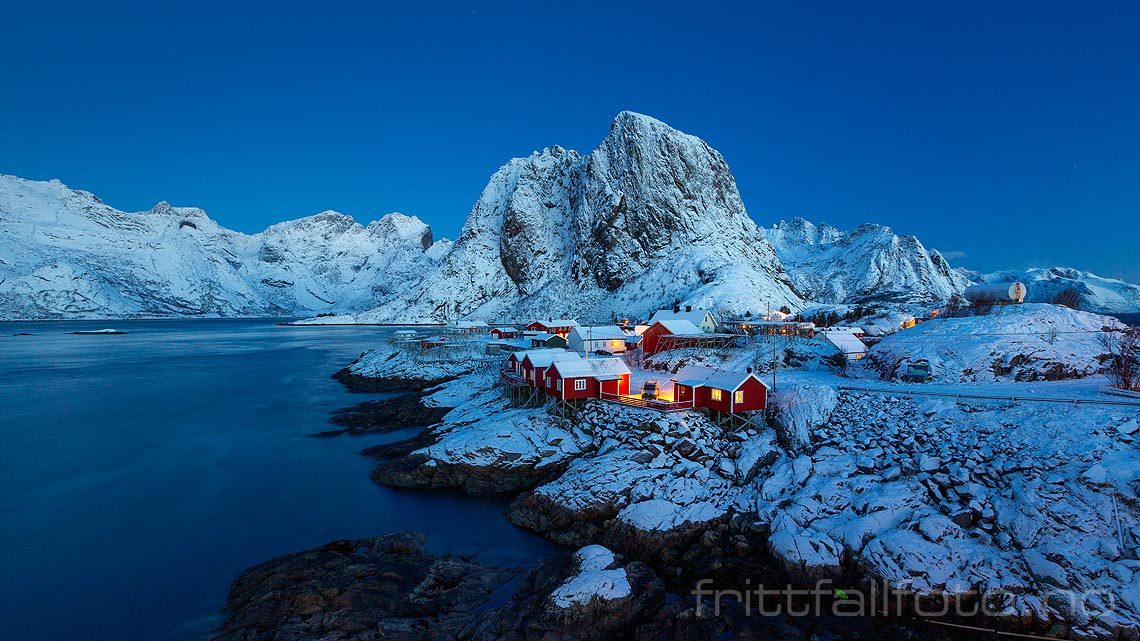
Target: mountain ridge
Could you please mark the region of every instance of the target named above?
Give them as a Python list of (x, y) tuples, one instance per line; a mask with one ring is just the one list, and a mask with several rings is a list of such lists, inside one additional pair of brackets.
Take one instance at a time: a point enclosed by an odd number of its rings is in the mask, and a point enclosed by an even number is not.
[(684, 303), (733, 315), (820, 303), (932, 306), (975, 283), (1019, 279), (1030, 283), (1030, 300), (1051, 299), (1059, 289), (1076, 289), (1085, 308), (1103, 312), (1140, 311), (1140, 286), (1066, 268), (1015, 270), (983, 274), (952, 267), (942, 254), (885, 226), (867, 222), (848, 231), (796, 217), (761, 228), (748, 214), (726, 160), (704, 141), (643, 114), (620, 112), (602, 142), (587, 155), (555, 145), (506, 162), (488, 180), (455, 240), (435, 240), (429, 225), (397, 211), (364, 225), (334, 210), (277, 223), (253, 235), (222, 228), (201, 209), (160, 202), (145, 212), (124, 213), (107, 205), (91, 192), (71, 189), (59, 181), (33, 181), (0, 174), (0, 319), (216, 316), (337, 316), (332, 322), (391, 323), (442, 322), (464, 317), (485, 319), (560, 316), (600, 319), (618, 315), (645, 316), (657, 308)]

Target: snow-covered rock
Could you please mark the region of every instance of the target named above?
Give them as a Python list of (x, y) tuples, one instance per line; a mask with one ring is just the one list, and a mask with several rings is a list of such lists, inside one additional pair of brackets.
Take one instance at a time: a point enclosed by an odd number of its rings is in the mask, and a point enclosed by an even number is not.
[(619, 567), (617, 559), (611, 551), (601, 545), (589, 545), (578, 550), (573, 557), (574, 573), (550, 595), (556, 606), (566, 608), (576, 605), (588, 604), (595, 599), (606, 600), (613, 600), (631, 596), (632, 590), (625, 567)]
[(393, 213), (365, 227), (333, 211), (275, 225), (258, 234), (246, 235), (221, 227), (200, 210), (160, 203), (147, 212), (127, 213), (109, 207), (91, 193), (70, 189), (58, 181), (33, 181), (0, 175), (0, 319), (207, 316), (281, 316), (360, 310), (388, 292), (393, 284), (409, 280), (433, 265), (431, 230), (416, 218)]
[(1027, 303), (995, 308), (985, 315), (954, 318), (937, 318), (885, 338), (871, 349), (865, 362), (884, 378), (895, 379), (906, 372), (907, 364), (925, 359), (930, 364), (934, 381), (975, 382), (1053, 380), (1088, 376), (1102, 371), (1100, 356), (1105, 352), (1099, 341), (1103, 329), (1121, 327), (1117, 319), (1049, 304)]
[(793, 218), (763, 230), (799, 292), (807, 298), (820, 303), (932, 303), (945, 300), (971, 283), (965, 275), (951, 268), (945, 258), (935, 250), (928, 250), (915, 236), (898, 236), (889, 227), (873, 224), (864, 224), (847, 233), (825, 224), (817, 226), (801, 218)]
[[(836, 579), (855, 568), (898, 589), (910, 589), (918, 598), (961, 595), (981, 596), (1000, 606), (1008, 622), (1041, 630), (1053, 624), (1071, 624), (1083, 637), (1130, 638), (1140, 630), (1140, 602), (1133, 578), (1140, 544), (1140, 513), (1137, 509), (1140, 469), (1131, 446), (1114, 437), (1137, 419), (1137, 409), (1081, 406), (1061, 412), (1045, 403), (922, 401), (884, 396), (844, 393), (825, 424), (813, 428), (811, 454), (781, 457), (757, 483), (757, 519), (771, 529), (770, 550), (797, 580)], [(1097, 599), (1110, 599), (1116, 604), (1113, 612), (1096, 612)], [(868, 467), (867, 458), (892, 473), (876, 473)], [(1075, 596), (1079, 607), (1070, 609), (1068, 596)], [(1051, 598), (1059, 589), (1068, 591), (1065, 598)]]

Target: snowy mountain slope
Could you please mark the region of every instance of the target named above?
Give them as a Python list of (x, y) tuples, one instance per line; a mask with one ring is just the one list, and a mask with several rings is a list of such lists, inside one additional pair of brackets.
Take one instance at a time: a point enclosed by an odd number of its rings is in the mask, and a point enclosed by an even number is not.
[(795, 218), (762, 230), (799, 291), (812, 300), (824, 303), (932, 303), (945, 300), (971, 283), (964, 274), (950, 268), (948, 262), (936, 250), (927, 250), (915, 236), (897, 236), (889, 227), (866, 223), (847, 233), (825, 224), (817, 226), (801, 218)]
[(572, 315), (600, 319), (614, 313), (644, 314), (677, 301), (735, 312), (803, 302), (759, 229), (748, 216), (725, 160), (704, 142), (646, 116), (624, 111), (615, 118), (609, 136), (587, 157), (555, 146), (510, 162), (492, 176), (452, 248), (437, 270), (367, 313), (356, 316), (359, 322), (436, 321), (463, 316), (475, 317)]
[(1060, 293), (1071, 288), (1079, 296), (1079, 308), (1098, 313), (1140, 313), (1140, 286), (1123, 281), (1104, 277), (1071, 268), (1056, 267), (1003, 271), (986, 274), (964, 272), (973, 281), (985, 283), (996, 283), (1020, 281), (1027, 285), (1027, 302), (1051, 302)]
[(87, 192), (70, 189), (58, 181), (41, 182), (0, 175), (0, 318), (70, 318), (285, 315), (360, 309), (382, 294), (393, 278), (401, 274), (405, 281), (433, 265), (431, 231), (417, 219), (394, 213), (365, 228), (333, 211), (276, 225), (259, 234), (246, 235), (220, 227), (200, 209), (175, 207), (163, 202), (146, 212), (128, 213), (115, 210)]

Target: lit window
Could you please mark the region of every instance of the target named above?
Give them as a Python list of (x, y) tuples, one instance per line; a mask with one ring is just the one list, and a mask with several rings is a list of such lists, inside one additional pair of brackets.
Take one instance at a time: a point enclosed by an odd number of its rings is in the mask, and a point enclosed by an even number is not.
[(585, 379), (576, 379), (574, 382), (574, 390), (579, 391), (585, 390), (587, 386), (586, 383), (587, 383)]
[(722, 391), (714, 388), (715, 389), (711, 389), (710, 394), (711, 400), (716, 401), (722, 401)]
[(744, 394), (743, 390), (734, 392), (734, 403), (739, 404), (744, 402)]

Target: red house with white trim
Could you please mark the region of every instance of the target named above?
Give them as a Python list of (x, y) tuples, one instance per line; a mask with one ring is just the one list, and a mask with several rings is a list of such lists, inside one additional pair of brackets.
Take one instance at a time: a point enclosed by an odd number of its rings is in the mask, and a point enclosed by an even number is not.
[(646, 354), (654, 354), (662, 350), (660, 337), (670, 335), (680, 335), (689, 336), (698, 335), (702, 333), (698, 327), (688, 320), (660, 320), (655, 322), (642, 333), (641, 350)]
[(591, 398), (600, 398), (602, 394), (615, 395), (629, 395), (631, 371), (620, 358), (591, 358), (562, 360), (552, 363), (545, 373), (545, 388), (548, 395), (557, 398), (568, 400), (575, 400)]
[(577, 360), (581, 357), (576, 353), (560, 349), (544, 349), (540, 350), (531, 350), (523, 353), (524, 355), (519, 363), (519, 373), (527, 382), (532, 387), (542, 386), (547, 368), (556, 362), (570, 360)]
[(746, 372), (715, 372), (705, 376), (696, 375), (676, 381), (674, 387), (675, 402), (692, 402), (694, 408), (703, 408), (726, 413), (734, 413), (756, 411), (765, 409), (767, 404), (768, 387), (750, 370)]
[(576, 321), (569, 319), (552, 319), (544, 321), (535, 321), (529, 324), (525, 328), (526, 330), (551, 334), (556, 334), (566, 338), (575, 326), (579, 325)]
[(490, 335), (494, 338), (500, 340), (518, 338), (520, 334), (519, 330), (511, 327), (495, 327), (490, 330)]

